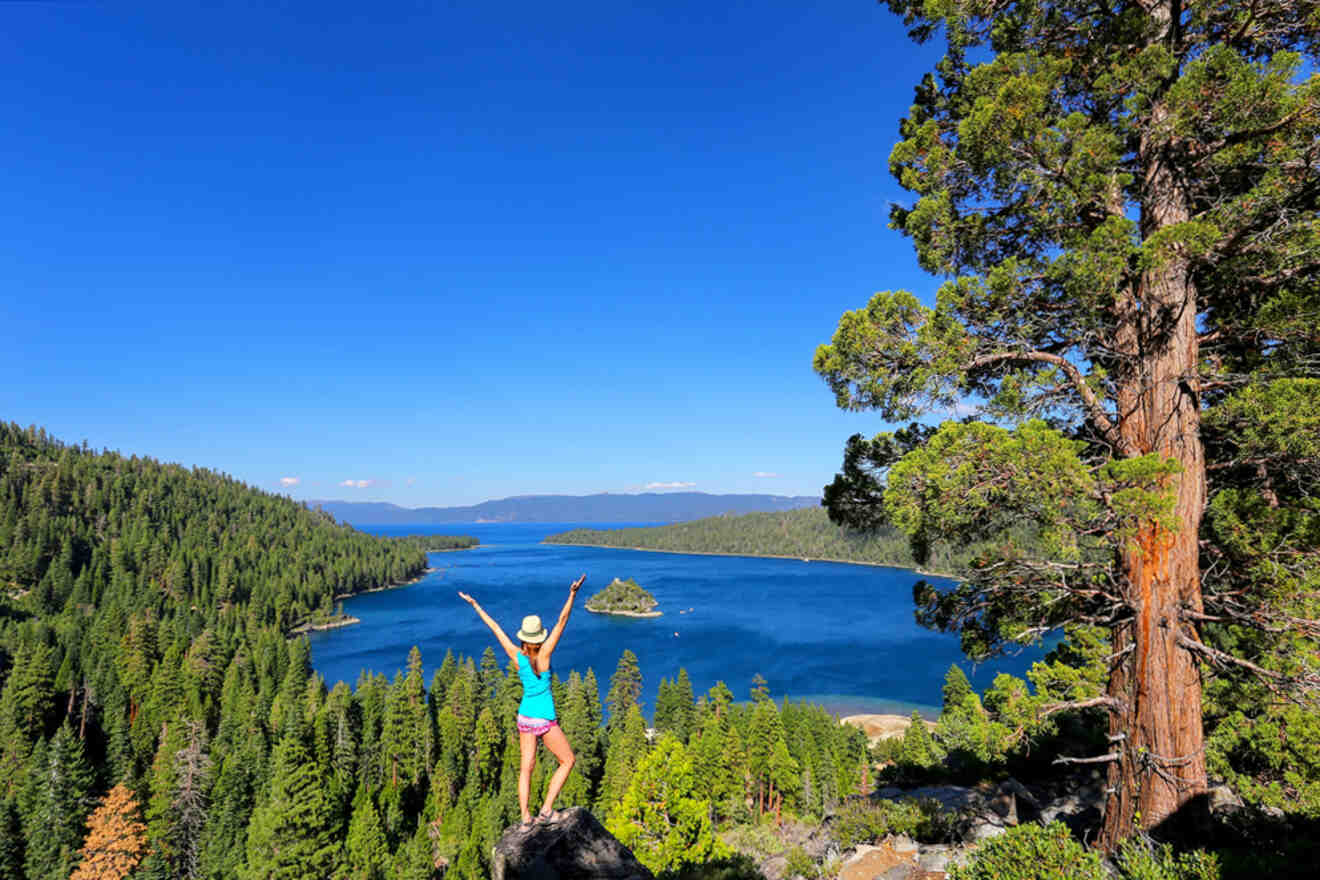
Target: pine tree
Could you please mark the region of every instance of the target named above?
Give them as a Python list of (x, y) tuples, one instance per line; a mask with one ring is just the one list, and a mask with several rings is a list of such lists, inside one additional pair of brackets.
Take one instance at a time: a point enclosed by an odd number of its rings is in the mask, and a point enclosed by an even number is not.
[(475, 749), (473, 760), (473, 776), (480, 791), (494, 791), (498, 787), (501, 771), (505, 737), (496, 722), (490, 708), (482, 708), (477, 721), (474, 741)]
[(711, 715), (704, 726), (693, 738), (689, 753), (693, 761), (694, 775), (697, 796), (710, 801), (717, 807), (727, 793), (721, 790), (720, 783), (723, 770), (721, 763), (724, 747), (724, 734), (717, 720)]
[(212, 880), (224, 880), (237, 876), (245, 858), (244, 844), (256, 797), (260, 767), (256, 754), (244, 748), (230, 753), (222, 760), (204, 836), (206, 843), (202, 858), (202, 874)]
[(352, 813), (344, 845), (343, 862), (343, 877), (347, 880), (383, 880), (390, 857), (385, 835), (375, 806), (365, 787), (359, 786), (354, 797)]
[(675, 703), (674, 718), (674, 733), (681, 742), (687, 744), (694, 732), (695, 711), (694, 700), (694, 694), (691, 681), (686, 668), (680, 667), (674, 686), (674, 699)]
[(674, 717), (677, 707), (674, 699), (673, 686), (669, 679), (662, 677), (658, 685), (654, 717), (654, 726), (657, 732), (667, 732), (672, 733), (674, 729)]
[[(576, 755), (575, 772), (569, 775), (561, 792), (559, 802), (566, 806), (577, 805), (589, 805), (592, 800), (592, 786), (596, 779), (600, 761), (597, 741), (598, 729), (591, 724), (589, 703), (582, 680), (574, 670), (570, 675), (563, 701), (557, 707), (559, 722)], [(552, 762), (537, 762), (548, 764)]]
[(432, 701), (442, 705), (445, 700), (447, 690), (457, 674), (458, 669), (452, 649), (447, 649), (441, 665), (434, 675), (430, 693)]
[(800, 765), (790, 754), (787, 744), (782, 737), (776, 741), (771, 755), (769, 771), (771, 799), (777, 822), (781, 819), (782, 809), (785, 799), (792, 805), (800, 797), (802, 786)]
[[(185, 737), (182, 725), (175, 723), (164, 726), (151, 768), (150, 785), (151, 795), (147, 802), (146, 817), (148, 837), (151, 844), (151, 858), (148, 867), (159, 873), (171, 873), (170, 868), (176, 861), (174, 823), (172, 801), (176, 786), (177, 769), (174, 756), (183, 746)], [(139, 717), (139, 724), (149, 723), (150, 714), (145, 707)]]
[(500, 680), (503, 676), (503, 671), (491, 646), (487, 645), (482, 655), (479, 668), (477, 683), (477, 697), (483, 703), (490, 699), (494, 696)]
[(203, 725), (195, 721), (186, 721), (181, 724), (184, 730), (185, 745), (174, 754), (174, 784), (170, 805), (173, 845), (176, 856), (173, 864), (175, 877), (185, 880), (196, 880), (200, 875), (202, 839), (208, 816), (212, 763), (205, 746), (206, 733)]
[(957, 664), (951, 664), (947, 672), (942, 690), (942, 709), (946, 711), (961, 707), (966, 696), (974, 692), (966, 675)]
[(631, 650), (625, 649), (611, 678), (611, 685), (605, 701), (609, 714), (608, 731), (613, 732), (624, 724), (631, 707), (639, 705), (639, 700), (642, 688), (642, 677), (637, 658)]
[(336, 826), (333, 808), (328, 799), (325, 782), (319, 775), (308, 751), (295, 730), (285, 737), (276, 748), (272, 763), (268, 792), (253, 812), (247, 836), (247, 862), (243, 877), (247, 880), (322, 880), (330, 874), (339, 857), (339, 830)]
[(26, 871), (30, 880), (66, 880), (76, 864), (78, 851), (85, 835), (85, 821), (93, 802), (89, 797), (92, 786), (92, 772), (85, 759), (82, 745), (67, 723), (61, 726), (44, 752), (43, 762), (35, 780), (35, 802), (27, 820), (25, 830), (27, 838)]
[(747, 766), (753, 782), (760, 814), (773, 807), (774, 789), (774, 759), (776, 747), (783, 739), (783, 726), (775, 704), (767, 698), (757, 702), (749, 726), (746, 744)]
[(389, 876), (391, 880), (432, 880), (436, 875), (436, 867), (433, 848), (427, 829), (424, 825), (418, 829), (398, 850), (392, 863)]
[(0, 801), (0, 880), (25, 880), (24, 861), (25, 837), (19, 816), (12, 800)]
[(10, 797), (15, 794), (23, 779), (22, 772), (36, 740), (46, 734), (48, 721), (54, 708), (53, 652), (48, 646), (39, 643), (21, 646), (0, 694), (0, 768), (5, 772), (0, 784)]
[(635, 703), (630, 706), (623, 722), (610, 736), (606, 751), (604, 772), (598, 792), (597, 809), (609, 810), (623, 795), (634, 771), (647, 751), (646, 728), (639, 708)]
[(727, 853), (714, 834), (710, 817), (710, 803), (696, 796), (692, 763), (686, 749), (676, 738), (666, 735), (661, 738), (655, 749), (639, 762), (622, 797), (609, 812), (605, 827), (636, 854), (640, 862), (656, 873), (706, 863)]
[[(965, 395), (984, 401), (985, 422), (948, 423), (888, 467), (882, 492), (883, 515), (909, 535), (921, 556), (936, 541), (996, 540), (951, 590), (922, 587), (917, 596), (922, 621), (960, 634), (976, 658), (1074, 621), (1105, 625), (1114, 659), (1104, 695), (1087, 702), (1108, 712), (1109, 771), (1101, 844), (1109, 851), (1134, 832), (1161, 824), (1207, 789), (1201, 676), (1212, 669), (1253, 675), (1277, 690), (1315, 694), (1320, 685), (1313, 589), (1299, 573), (1316, 565), (1314, 471), (1320, 449), (1312, 419), (1320, 404), (1314, 326), (1320, 307), (1320, 168), (1313, 155), (1320, 129), (1320, 77), (1313, 69), (1320, 33), (1314, 3), (1076, 2), (988, 3), (887, 0), (919, 41), (941, 34), (947, 51), (919, 85), (889, 168), (917, 200), (891, 211), (891, 225), (911, 237), (923, 268), (947, 278), (929, 307), (905, 291), (877, 293), (864, 309), (844, 314), (831, 344), (818, 348), (814, 364), (844, 409), (875, 409), (891, 423), (945, 408)], [(1001, 537), (1011, 525), (1040, 536), (1032, 548)], [(1282, 574), (1266, 560), (1293, 559), (1292, 574)]]
[(708, 690), (707, 698), (712, 712), (716, 715), (722, 717), (726, 715), (733, 700), (733, 695), (731, 691), (723, 681), (718, 681)]
[(730, 726), (724, 739), (724, 748), (721, 760), (723, 771), (720, 778), (719, 789), (723, 794), (722, 804), (716, 808), (724, 815), (736, 819), (749, 818), (751, 814), (748, 807), (751, 778), (748, 770), (747, 753), (742, 736), (736, 726)]
[(139, 817), (140, 809), (132, 793), (120, 783), (112, 788), (88, 820), (88, 833), (81, 850), (81, 861), (69, 880), (122, 880), (130, 875), (141, 861), (147, 850), (146, 826)]
[(925, 721), (918, 712), (913, 711), (909, 726), (904, 734), (899, 754), (898, 762), (901, 766), (923, 770), (928, 770), (941, 762), (943, 756), (928, 729)]

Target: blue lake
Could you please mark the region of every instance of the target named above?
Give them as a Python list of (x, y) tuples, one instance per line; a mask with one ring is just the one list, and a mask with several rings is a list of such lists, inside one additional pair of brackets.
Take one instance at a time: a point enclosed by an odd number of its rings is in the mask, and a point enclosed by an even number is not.
[[(526, 614), (539, 614), (550, 626), (559, 612), (572, 579), (584, 571), (588, 578), (553, 661), (558, 676), (594, 668), (603, 693), (623, 651), (630, 648), (638, 657), (644, 679), (643, 706), (649, 715), (660, 679), (686, 668), (698, 695), (722, 679), (738, 699), (747, 699), (753, 675), (763, 675), (774, 698), (811, 699), (838, 713), (936, 711), (944, 676), (950, 663), (960, 663), (980, 690), (1001, 670), (1021, 675), (1043, 652), (1034, 650), (973, 667), (960, 653), (957, 637), (924, 630), (914, 622), (911, 587), (922, 576), (904, 569), (792, 560), (674, 554), (540, 544), (544, 536), (585, 524), (517, 523), (365, 528), (377, 534), (471, 534), (482, 540), (478, 549), (430, 555), (434, 571), (414, 585), (352, 597), (343, 605), (361, 624), (310, 635), (314, 666), (331, 685), (340, 679), (353, 685), (364, 670), (392, 676), (404, 666), (411, 646), (419, 646), (429, 677), (448, 651), (478, 658), (488, 645), (499, 651), (492, 634), (455, 592), (468, 591), (512, 635)], [(592, 614), (581, 609), (582, 602), (616, 577), (633, 578), (657, 598), (662, 618), (635, 619)]]

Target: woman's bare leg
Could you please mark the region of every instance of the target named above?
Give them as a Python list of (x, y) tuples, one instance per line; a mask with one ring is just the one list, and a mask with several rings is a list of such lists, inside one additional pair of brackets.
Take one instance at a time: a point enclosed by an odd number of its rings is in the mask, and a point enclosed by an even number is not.
[(559, 766), (550, 780), (541, 813), (546, 814), (551, 813), (556, 799), (575, 763), (575, 756), (561, 728), (555, 725), (543, 735), (543, 742), (559, 761)]
[(521, 818), (523, 822), (529, 821), (531, 817), (529, 810), (530, 780), (535, 763), (537, 748), (537, 738), (535, 734), (519, 731), (520, 751), (520, 772), (518, 784), (518, 790)]

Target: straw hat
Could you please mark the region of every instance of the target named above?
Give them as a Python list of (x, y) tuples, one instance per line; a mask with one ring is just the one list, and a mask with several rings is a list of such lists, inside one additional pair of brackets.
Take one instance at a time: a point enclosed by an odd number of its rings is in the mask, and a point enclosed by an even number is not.
[(529, 615), (523, 618), (521, 629), (517, 632), (517, 636), (521, 641), (533, 644), (538, 644), (543, 642), (548, 638), (548, 634), (543, 625), (539, 615)]

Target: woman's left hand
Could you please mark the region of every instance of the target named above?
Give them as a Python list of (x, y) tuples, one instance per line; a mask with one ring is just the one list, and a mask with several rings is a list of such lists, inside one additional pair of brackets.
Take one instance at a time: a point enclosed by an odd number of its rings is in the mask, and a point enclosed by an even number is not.
[(580, 577), (571, 584), (570, 589), (571, 594), (575, 594), (585, 581), (586, 575), (584, 572)]

